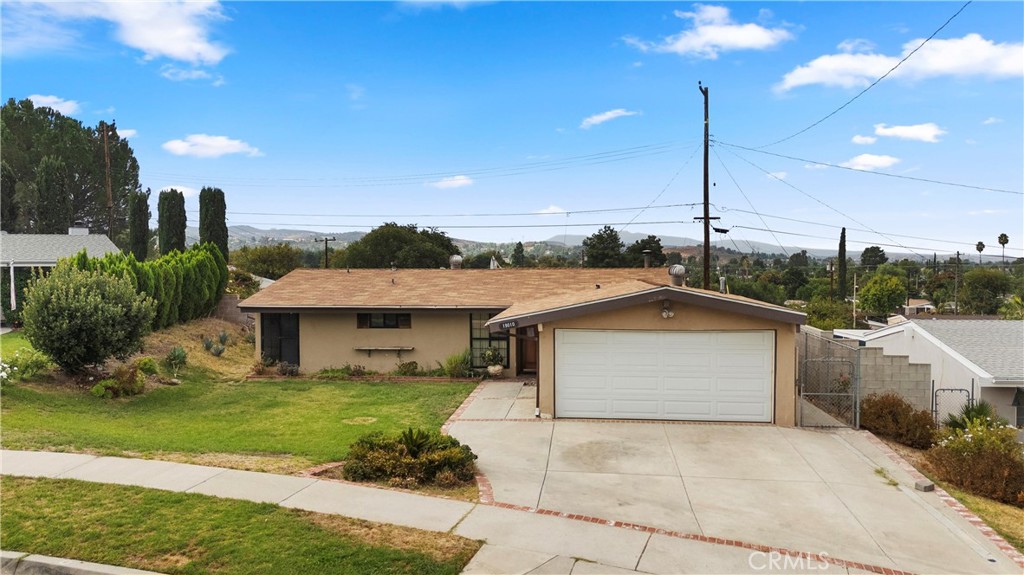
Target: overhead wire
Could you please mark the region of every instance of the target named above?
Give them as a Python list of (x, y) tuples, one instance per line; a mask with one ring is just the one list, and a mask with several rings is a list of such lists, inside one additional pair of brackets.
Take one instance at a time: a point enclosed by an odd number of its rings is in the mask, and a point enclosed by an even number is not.
[[(644, 213), (647, 209), (651, 209), (651, 206), (660, 199), (662, 195), (666, 192), (682, 171), (690, 162), (696, 154), (699, 149), (699, 146), (695, 146), (691, 154), (680, 167), (651, 202), (644, 208), (639, 211), (628, 223), (618, 230), (621, 233), (638, 217)], [(689, 204), (692, 206), (697, 204)]]
[[(737, 181), (720, 156), (715, 148), (712, 148), (713, 152), (727, 174), (748, 204), (753, 212), (761, 221), (766, 228), (767, 224), (760, 215), (747, 195)], [(788, 252), (782, 244), (774, 234), (771, 235), (776, 241), (783, 252), (788, 256)]]
[[(590, 223), (558, 224), (500, 224), (478, 225), (444, 225), (444, 229), (465, 229), (536, 228), (588, 227), (619, 226), (623, 222), (592, 222)], [(305, 226), (323, 228), (371, 229), (377, 226), (366, 224), (345, 224), (298, 222), (233, 222), (232, 225), (262, 225), (285, 226)], [(664, 221), (654, 221), (636, 222), (640, 225), (693, 224), (693, 222), (674, 220), (666, 220)], [(423, 227), (442, 227), (425, 225)]]
[[(344, 214), (261, 212), (249, 212), (227, 211), (227, 215), (285, 216), (290, 217), (340, 217), (363, 218), (389, 218), (452, 217), (500, 217), (523, 216), (548, 216), (568, 214), (584, 214), (624, 212), (647, 209), (663, 209), (695, 206), (699, 203), (677, 203), (654, 206), (593, 209), (581, 210), (567, 210), (549, 213), (531, 212), (452, 213), (448, 214), (438, 213), (404, 214)], [(200, 210), (187, 210), (188, 213), (198, 213)]]

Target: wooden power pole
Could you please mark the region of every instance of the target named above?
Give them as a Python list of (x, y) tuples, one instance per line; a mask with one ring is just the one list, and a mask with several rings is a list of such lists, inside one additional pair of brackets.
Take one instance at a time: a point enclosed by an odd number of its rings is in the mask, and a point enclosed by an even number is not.
[(108, 237), (112, 242), (114, 239), (114, 208), (112, 194), (112, 189), (110, 167), (110, 160), (108, 142), (108, 136), (109, 126), (104, 122), (99, 122), (103, 132), (103, 139), (105, 163), (105, 180), (107, 196), (108, 226)]
[(704, 224), (703, 267), (703, 289), (710, 289), (710, 232), (711, 226), (710, 222), (709, 201), (709, 89), (698, 82), (698, 87), (704, 98), (704, 140), (703, 163), (703, 217), (694, 219), (702, 219)]
[(331, 238), (324, 237), (323, 239), (317, 241), (323, 241), (325, 245), (324, 258), (324, 269), (330, 268), (329, 267), (328, 246), (328, 242), (336, 241), (336, 237), (329, 237)]

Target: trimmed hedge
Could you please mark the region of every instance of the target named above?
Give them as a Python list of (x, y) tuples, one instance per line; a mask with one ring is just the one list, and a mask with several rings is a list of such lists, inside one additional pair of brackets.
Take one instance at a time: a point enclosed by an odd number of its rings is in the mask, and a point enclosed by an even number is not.
[(881, 394), (871, 394), (861, 401), (860, 423), (862, 427), (880, 436), (889, 438), (907, 446), (919, 449), (927, 449), (932, 446), (936, 427), (931, 413), (926, 410), (917, 410), (901, 396), (892, 392)]

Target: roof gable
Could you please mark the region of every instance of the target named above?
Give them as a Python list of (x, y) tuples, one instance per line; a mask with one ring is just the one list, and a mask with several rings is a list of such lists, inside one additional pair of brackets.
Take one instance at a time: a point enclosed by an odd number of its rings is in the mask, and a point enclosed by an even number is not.
[(1024, 321), (1012, 320), (957, 320), (925, 319), (923, 320), (911, 320), (913, 324), (988, 373), (998, 381), (1024, 381)]
[(54, 266), (59, 259), (70, 257), (85, 249), (90, 257), (102, 257), (108, 253), (119, 253), (120, 251), (107, 236), (96, 234), (71, 235), (59, 234), (6, 234), (0, 234), (0, 263), (17, 267), (41, 266), (45, 267)]

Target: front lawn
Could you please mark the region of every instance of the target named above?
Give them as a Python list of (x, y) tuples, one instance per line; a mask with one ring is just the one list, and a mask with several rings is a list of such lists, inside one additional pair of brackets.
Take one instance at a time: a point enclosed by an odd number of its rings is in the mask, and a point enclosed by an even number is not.
[[(396, 432), (411, 426), (437, 430), (476, 385), (472, 383), (427, 382), (367, 382), (299, 380), (225, 381), (199, 368), (181, 375), (181, 386), (152, 389), (142, 395), (123, 399), (98, 399), (82, 389), (45, 383), (6, 383), (2, 389), (3, 448), (11, 449), (93, 451), (111, 454), (148, 454), (152, 455), (187, 454), (296, 455), (300, 466), (344, 459), (349, 445), (359, 436), (372, 431)], [(278, 472), (295, 470), (247, 464), (235, 465), (229, 458), (224, 461), (198, 458), (195, 462)]]
[(31, 344), (24, 336), (22, 331), (13, 331), (0, 335), (0, 358), (5, 358), (13, 356), (19, 350), (25, 348), (31, 349)]
[(132, 487), (65, 480), (2, 477), (0, 529), (4, 535), (4, 549), (104, 563), (173, 574), (213, 573), (217, 574), (394, 573), (425, 574), (458, 574), (481, 544), (456, 536), (282, 508), (274, 505)]

